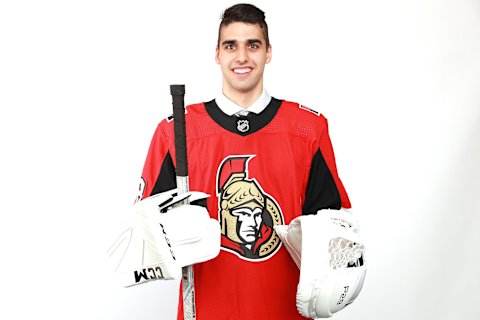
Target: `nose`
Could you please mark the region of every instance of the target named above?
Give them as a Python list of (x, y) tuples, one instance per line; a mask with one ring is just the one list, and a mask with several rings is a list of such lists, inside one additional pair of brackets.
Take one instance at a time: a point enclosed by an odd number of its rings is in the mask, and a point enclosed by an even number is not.
[(237, 55), (236, 59), (238, 63), (246, 63), (248, 60), (248, 52), (247, 48), (243, 47), (239, 47), (237, 51)]

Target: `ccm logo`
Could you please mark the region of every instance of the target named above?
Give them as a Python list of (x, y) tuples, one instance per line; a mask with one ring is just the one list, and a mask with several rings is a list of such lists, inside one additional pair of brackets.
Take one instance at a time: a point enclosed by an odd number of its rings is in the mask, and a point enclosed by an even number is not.
[(157, 266), (158, 267), (145, 268), (141, 270), (138, 270), (134, 271), (135, 283), (140, 283), (138, 282), (156, 279), (163, 279), (164, 277), (161, 268)]
[(349, 286), (345, 286), (344, 289), (343, 293), (340, 296), (339, 300), (337, 301), (337, 305), (340, 305), (344, 300), (346, 296), (348, 291), (349, 291)]

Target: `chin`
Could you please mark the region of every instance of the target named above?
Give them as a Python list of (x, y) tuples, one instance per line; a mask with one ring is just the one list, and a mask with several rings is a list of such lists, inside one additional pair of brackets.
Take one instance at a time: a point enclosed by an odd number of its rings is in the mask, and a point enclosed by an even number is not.
[(256, 86), (254, 86), (246, 84), (237, 84), (234, 86), (232, 86), (232, 90), (233, 89), (238, 92), (246, 93), (254, 90)]

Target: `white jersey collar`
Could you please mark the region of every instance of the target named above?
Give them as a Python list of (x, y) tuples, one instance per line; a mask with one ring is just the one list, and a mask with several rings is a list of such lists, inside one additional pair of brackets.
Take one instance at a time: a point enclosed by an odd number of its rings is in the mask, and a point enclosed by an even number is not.
[(251, 105), (247, 108), (243, 108), (228, 98), (221, 91), (215, 100), (217, 104), (221, 111), (230, 116), (237, 114), (241, 115), (245, 113), (252, 112), (258, 114), (262, 112), (267, 106), (270, 102), (272, 98), (264, 88), (260, 97)]

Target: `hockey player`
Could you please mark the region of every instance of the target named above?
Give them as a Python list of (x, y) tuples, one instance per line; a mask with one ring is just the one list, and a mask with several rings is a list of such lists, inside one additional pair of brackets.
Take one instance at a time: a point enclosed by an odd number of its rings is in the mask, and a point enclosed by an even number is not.
[[(358, 236), (358, 227), (351, 215), (339, 212), (352, 206), (338, 174), (326, 118), (318, 112), (296, 103), (271, 97), (263, 86), (264, 67), (270, 62), (272, 55), (264, 13), (252, 4), (237, 4), (225, 10), (220, 24), (215, 59), (223, 75), (222, 91), (214, 100), (188, 106), (186, 116), (187, 145), (190, 189), (211, 195), (206, 199), (207, 217), (219, 223), (218, 240), (219, 252), (207, 252), (201, 257), (189, 257), (188, 263), (200, 262), (194, 265), (195, 283), (196, 316), (198, 320), (233, 320), (266, 319), (289, 320), (330, 316), (353, 300), (361, 290), (364, 273), (362, 244)], [(158, 125), (151, 142), (142, 175), (140, 203), (157, 194), (163, 195), (176, 187), (173, 121), (165, 119)], [(345, 240), (352, 256), (334, 268), (329, 248), (335, 239)], [(173, 233), (192, 232), (189, 218), (179, 218), (174, 222)], [(184, 319), (180, 292), (178, 319)], [(319, 265), (319, 268), (303, 266), (305, 261)], [(169, 278), (164, 274), (156, 276), (152, 270), (151, 278)], [(182, 253), (193, 256), (197, 250), (191, 249)], [(316, 251), (323, 251), (322, 260), (318, 262)], [(180, 211), (187, 212), (191, 206), (185, 205)], [(210, 227), (210, 237), (216, 228)], [(216, 244), (211, 238), (208, 243)]]

